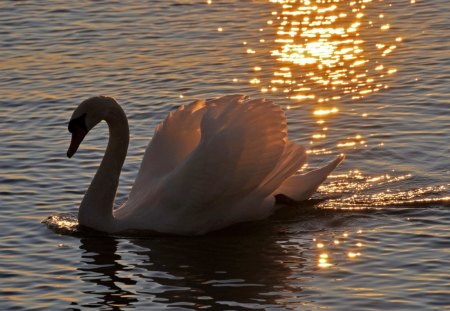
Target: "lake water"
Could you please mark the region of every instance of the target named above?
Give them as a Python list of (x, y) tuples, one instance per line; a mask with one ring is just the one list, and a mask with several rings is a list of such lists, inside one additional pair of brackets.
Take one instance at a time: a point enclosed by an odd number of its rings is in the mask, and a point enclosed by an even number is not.
[[(450, 147), (450, 4), (447, 0), (263, 1), (205, 1), (151, 1), (2, 1), (0, 5), (0, 168), (0, 229), (0, 310), (79, 310), (83, 309), (110, 310), (266, 309), (271, 310), (450, 310)], [(311, 155), (307, 170), (321, 165), (341, 152), (348, 156), (309, 203), (286, 208), (264, 221), (244, 225), (230, 231), (199, 237), (113, 237), (84, 234), (70, 228), (74, 219), (63, 214), (76, 215), (78, 205), (101, 159), (108, 138), (105, 123), (89, 134), (74, 159), (65, 158), (70, 138), (66, 125), (74, 108), (85, 98), (101, 93), (115, 97), (123, 106), (130, 121), (131, 143), (117, 198), (118, 204), (125, 201), (154, 128), (173, 108), (198, 98), (209, 98), (233, 92), (273, 99), (287, 111), (291, 139), (308, 146)], [(61, 216), (52, 229), (41, 222), (49, 216)]]

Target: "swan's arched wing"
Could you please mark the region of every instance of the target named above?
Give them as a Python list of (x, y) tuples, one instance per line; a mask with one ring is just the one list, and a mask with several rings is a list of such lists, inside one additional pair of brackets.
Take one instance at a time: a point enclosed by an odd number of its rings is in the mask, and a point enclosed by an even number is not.
[(136, 179), (129, 196), (129, 203), (132, 205), (138, 205), (152, 193), (164, 177), (173, 171), (197, 146), (200, 140), (200, 123), (206, 111), (206, 106), (211, 106), (224, 107), (237, 105), (238, 102), (244, 100), (245, 96), (241, 95), (229, 95), (214, 99), (196, 101), (188, 105), (182, 106), (175, 111), (169, 113), (165, 120), (156, 127), (154, 135), (147, 148), (145, 153)]
[(144, 155), (138, 175), (135, 182), (140, 187), (149, 187), (152, 180), (156, 180), (169, 173), (190, 154), (198, 144), (200, 140), (200, 123), (204, 113), (206, 105), (219, 103), (222, 105), (231, 104), (245, 98), (241, 95), (230, 95), (219, 98), (205, 101), (201, 100), (196, 101), (188, 105), (181, 106), (175, 111), (169, 113), (165, 120), (156, 127), (154, 135), (148, 146)]
[(144, 155), (138, 175), (135, 182), (135, 185), (143, 182), (148, 184), (149, 180), (157, 178), (168, 173), (195, 148), (200, 138), (200, 121), (203, 114), (202, 108), (206, 105), (204, 101), (196, 101), (188, 105), (179, 107), (176, 111), (170, 112), (166, 119), (156, 127), (154, 135), (148, 146)]
[(182, 213), (184, 220), (195, 222), (195, 217), (199, 217), (205, 210), (213, 216), (212, 208), (220, 206), (222, 202), (228, 202), (245, 197), (259, 187), (264, 179), (273, 171), (283, 153), (287, 138), (287, 129), (285, 116), (281, 109), (273, 103), (262, 100), (248, 100), (230, 105), (225, 105), (210, 103), (207, 107), (201, 122), (201, 140), (195, 150), (187, 157), (185, 161), (167, 176), (159, 191), (160, 199), (164, 201), (166, 207), (170, 206), (174, 212), (186, 211), (188, 215)]

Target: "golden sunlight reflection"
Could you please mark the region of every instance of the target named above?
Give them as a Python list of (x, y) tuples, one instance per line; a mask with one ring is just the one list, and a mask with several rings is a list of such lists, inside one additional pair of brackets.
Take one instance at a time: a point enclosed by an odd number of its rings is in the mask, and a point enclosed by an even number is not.
[[(329, 199), (319, 204), (319, 208), (328, 208), (333, 209), (338, 205), (339, 209), (358, 210), (384, 208), (392, 206), (402, 206), (407, 207), (422, 206), (432, 206), (435, 204), (448, 204), (450, 201), (450, 196), (442, 196), (438, 195), (448, 190), (448, 185), (434, 186), (428, 186), (411, 189), (399, 189), (398, 187), (414, 176), (410, 174), (396, 174), (394, 170), (391, 174), (383, 174), (375, 176), (364, 176), (358, 169), (345, 173), (333, 175), (328, 177), (329, 183), (320, 187), (319, 192), (323, 195), (329, 196)], [(333, 243), (338, 244), (339, 238)], [(339, 197), (333, 198), (338, 193)], [(358, 248), (363, 245), (357, 244)], [(343, 232), (344, 238), (346, 233)]]
[(332, 265), (329, 261), (329, 258), (327, 253), (321, 253), (319, 257), (319, 261), (318, 266), (322, 268), (327, 268), (331, 266)]
[[(394, 73), (398, 70), (386, 64), (383, 58), (391, 56), (403, 38), (389, 34), (391, 27), (385, 12), (381, 13), (383, 6), (389, 7), (384, 1), (362, 0), (347, 1), (341, 0), (268, 0), (275, 6), (266, 25), (273, 33), (272, 40), (267, 36), (263, 39), (258, 37), (259, 43), (263, 42), (279, 66), (275, 69), (271, 68), (271, 78), (264, 74), (263, 66), (254, 66), (253, 77), (249, 80), (250, 84), (257, 86), (262, 93), (273, 92), (282, 92), (290, 102), (286, 109), (294, 109), (306, 101), (316, 103), (313, 115), (322, 122), (339, 111), (338, 104), (345, 100), (359, 100), (366, 96), (387, 88), (386, 77)], [(339, 143), (339, 148), (354, 148), (365, 145), (365, 141), (357, 139)], [(247, 54), (254, 54), (260, 52), (251, 42), (244, 42)], [(327, 136), (316, 133), (311, 142)]]
[[(297, 101), (312, 99), (319, 103), (335, 102), (348, 93), (354, 100), (385, 87), (384, 83), (378, 81), (380, 76), (394, 69), (386, 69), (377, 61), (371, 59), (371, 55), (365, 50), (370, 48), (361, 35), (362, 28), (375, 27), (374, 21), (370, 20), (365, 13), (367, 6), (372, 0), (345, 1), (339, 0), (327, 1), (321, 0), (269, 0), (277, 6), (267, 24), (276, 28), (275, 48), (271, 54), (280, 62), (280, 67), (275, 72), (268, 88), (275, 86), (287, 93), (289, 98)], [(395, 45), (384, 42), (376, 44), (384, 57), (396, 49)], [(390, 30), (390, 25), (385, 23), (377, 27), (382, 31)], [(383, 20), (384, 13), (377, 18)]]
[(362, 249), (364, 244), (362, 242), (362, 230), (357, 230), (356, 232), (348, 231), (333, 233), (330, 237), (323, 233), (319, 233), (317, 237), (313, 240), (316, 246), (316, 253), (317, 267), (321, 269), (326, 269), (346, 262), (347, 261), (356, 259), (358, 257), (362, 256)]

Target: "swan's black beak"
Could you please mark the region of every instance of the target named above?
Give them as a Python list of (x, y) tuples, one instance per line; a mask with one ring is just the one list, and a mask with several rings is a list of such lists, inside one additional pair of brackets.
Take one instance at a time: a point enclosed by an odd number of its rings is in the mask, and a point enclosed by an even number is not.
[(73, 133), (72, 134), (71, 142), (67, 152), (67, 157), (70, 158), (75, 154), (79, 146), (88, 132), (85, 122), (85, 118), (86, 114), (81, 115), (83, 116), (70, 120), (68, 127), (69, 132)]

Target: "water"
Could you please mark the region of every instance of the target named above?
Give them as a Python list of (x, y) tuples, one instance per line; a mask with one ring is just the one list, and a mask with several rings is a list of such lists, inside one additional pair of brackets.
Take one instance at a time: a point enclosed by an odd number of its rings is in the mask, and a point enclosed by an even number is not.
[[(285, 1), (178, 1), (97, 2), (3, 1), (0, 5), (0, 104), (1, 170), (0, 305), (2, 310), (37, 309), (209, 309), (331, 310), (450, 310), (450, 278), (449, 147), (450, 7), (448, 1), (336, 1), (331, 4), (302, 1)], [(117, 198), (118, 203), (125, 201), (152, 131), (171, 109), (197, 98), (208, 98), (233, 92), (274, 99), (287, 111), (291, 138), (310, 147), (310, 170), (343, 151), (348, 157), (309, 204), (283, 210), (266, 220), (221, 233), (193, 238), (163, 237), (108, 237), (73, 231), (73, 218), (67, 217), (52, 229), (40, 222), (48, 217), (76, 213), (78, 205), (96, 169), (106, 145), (107, 127), (103, 124), (90, 133), (74, 159), (64, 157), (70, 140), (66, 127), (72, 111), (79, 102), (95, 94), (113, 95), (123, 106), (131, 123), (131, 143)]]

